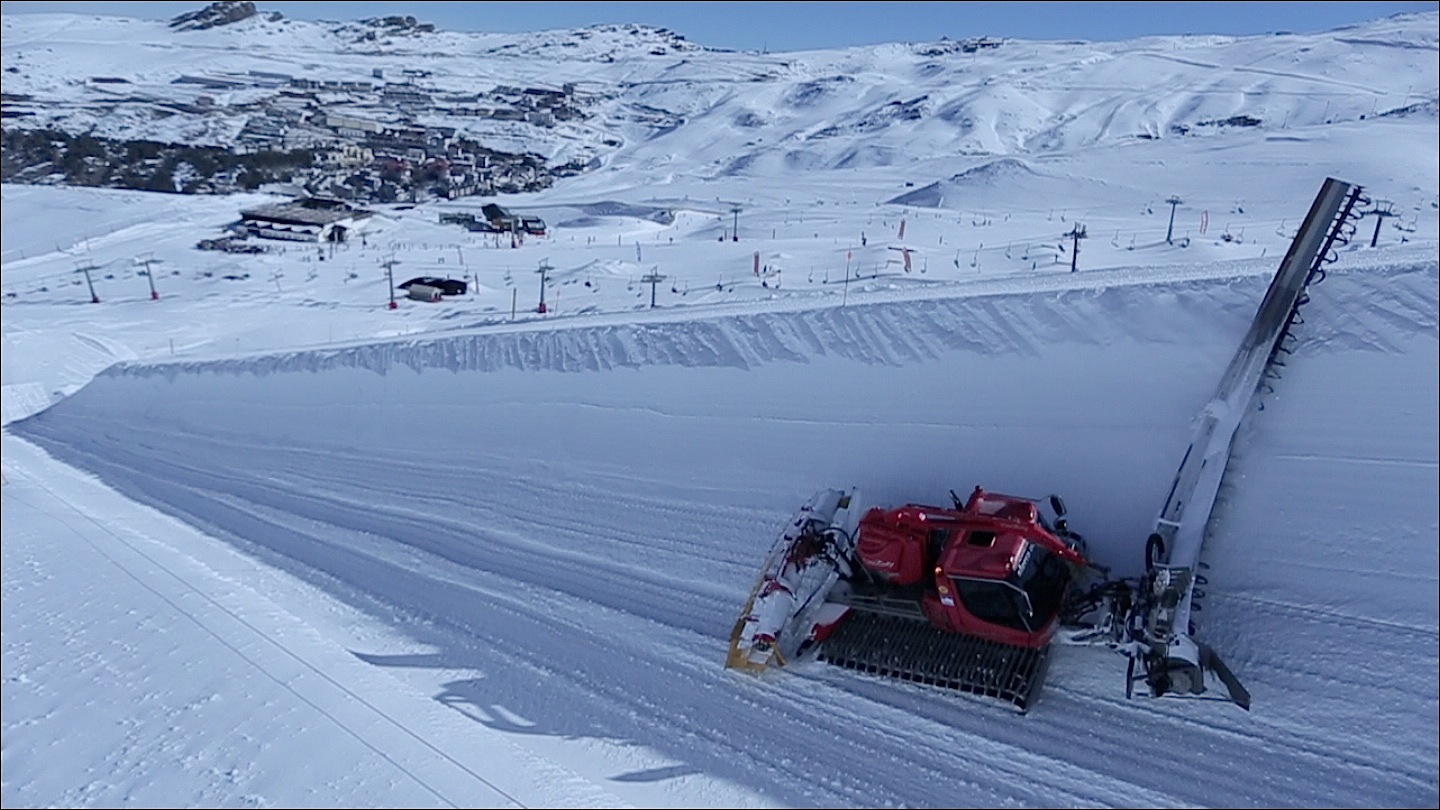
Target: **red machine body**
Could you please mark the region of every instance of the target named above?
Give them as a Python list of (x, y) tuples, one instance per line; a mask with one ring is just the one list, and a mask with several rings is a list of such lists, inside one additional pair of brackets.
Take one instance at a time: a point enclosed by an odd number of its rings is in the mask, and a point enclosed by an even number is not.
[(970, 635), (1012, 646), (1034, 649), (1046, 646), (1055, 634), (1071, 577), (1067, 563), (1082, 567), (1087, 564), (1083, 555), (1060, 537), (1042, 517), (1031, 499), (990, 493), (976, 487), (962, 508), (944, 508), (915, 504), (889, 509), (871, 508), (860, 520), (856, 541), (857, 561), (889, 595), (917, 598), (926, 621), (941, 630)]

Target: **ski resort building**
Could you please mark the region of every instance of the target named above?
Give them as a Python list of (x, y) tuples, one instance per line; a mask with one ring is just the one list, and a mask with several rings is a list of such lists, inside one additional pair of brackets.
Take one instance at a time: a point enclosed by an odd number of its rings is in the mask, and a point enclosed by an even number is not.
[(361, 209), (341, 200), (311, 196), (287, 203), (267, 205), (241, 211), (243, 229), (252, 237), (307, 242), (343, 242), (371, 216), (371, 212)]

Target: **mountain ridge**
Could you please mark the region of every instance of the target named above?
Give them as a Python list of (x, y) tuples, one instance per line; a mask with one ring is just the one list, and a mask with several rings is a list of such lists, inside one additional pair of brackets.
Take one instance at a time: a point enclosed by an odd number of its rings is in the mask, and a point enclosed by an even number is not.
[[(65, 14), (5, 16), (5, 128), (49, 130), (116, 140), (136, 139), (217, 148), (302, 148), (331, 152), (363, 141), (332, 122), (341, 117), (457, 134), (498, 153), (534, 155), (543, 183), (604, 168), (646, 166), (714, 178), (910, 166), (934, 160), (965, 161), (941, 177), (1002, 157), (1036, 159), (1171, 139), (1229, 139), (1246, 131), (1269, 135), (1378, 117), (1436, 101), (1424, 78), (1435, 73), (1438, 13), (1405, 13), (1315, 34), (1162, 36), (1103, 43), (980, 38), (769, 54), (707, 48), (665, 28), (621, 23), (511, 34), (442, 31), (406, 16), (352, 22), (310, 22), (245, 11), (246, 3), (216, 3), (205, 11), (238, 19), (199, 29), (167, 23)], [(680, 148), (674, 136), (699, 125), (713, 133), (704, 149)], [(1345, 79), (1347, 66), (1381, 65), (1365, 74), (1394, 78), (1381, 87)], [(1134, 75), (1148, 76), (1145, 86), (1132, 86)]]

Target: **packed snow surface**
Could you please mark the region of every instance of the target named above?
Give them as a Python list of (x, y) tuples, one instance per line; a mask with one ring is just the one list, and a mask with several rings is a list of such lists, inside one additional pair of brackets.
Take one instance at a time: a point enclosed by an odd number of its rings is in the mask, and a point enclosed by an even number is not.
[[(206, 197), (11, 184), (3, 187), (3, 799), (8, 806), (519, 806), (523, 807), (1436, 806), (1437, 788), (1440, 365), (1435, 15), (1423, 13), (1313, 36), (1157, 38), (1122, 44), (1009, 43), (993, 54), (924, 56), (908, 45), (780, 55), (615, 50), (630, 34), (442, 35), (452, 68), (564, 80), (567, 70), (635, 84), (606, 103), (669, 110), (653, 132), (632, 120), (610, 153), (593, 132), (571, 146), (604, 157), (600, 169), (503, 203), (546, 218), (550, 233), (515, 244), (439, 223), (440, 212), (477, 209), (484, 199), (380, 208), (360, 240), (241, 256), (194, 249), (270, 193)], [(1188, 439), (1313, 198), (1327, 176), (1360, 185), (1395, 216), (1362, 218), (1310, 293), (1279, 369), (1245, 413), (1205, 541), (1206, 591), (1196, 628), (1254, 695), (1249, 713), (1226, 701), (1125, 698), (1125, 658), (1105, 650), (1057, 647), (1038, 706), (1024, 716), (963, 695), (804, 662), (755, 677), (723, 668), (728, 635), (771, 543), (795, 508), (819, 488), (858, 486), (875, 504), (948, 503), (950, 489), (1063, 496), (1096, 561), (1133, 575)], [(24, 92), (66, 92), (68, 76), (197, 71), (205, 58), (256, 68), (280, 54), (303, 62), (331, 35), (301, 22), (178, 34), (108, 17), (4, 16), (5, 63), (37, 61)], [(434, 304), (391, 295), (391, 284), (420, 274), (466, 278), (469, 291)], [(1219, 119), (1259, 105), (1265, 123), (1177, 136), (1168, 122)], [(972, 60), (998, 60), (1016, 51), (1014, 73), (956, 83)], [(930, 61), (957, 89), (920, 101), (914, 73)], [(1212, 76), (1209, 90), (1177, 89), (1168, 70)], [(1059, 58), (1091, 69), (1085, 81), (1037, 66)], [(272, 43), (249, 53), (224, 44), (247, 31)], [(352, 60), (422, 59), (398, 47)]]

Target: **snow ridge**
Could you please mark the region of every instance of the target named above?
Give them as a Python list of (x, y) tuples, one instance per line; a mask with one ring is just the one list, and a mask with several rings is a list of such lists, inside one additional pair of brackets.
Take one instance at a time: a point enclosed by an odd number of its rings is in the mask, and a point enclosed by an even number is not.
[[(1224, 318), (1228, 329), (1242, 331), (1264, 289), (1265, 278), (1255, 276), (1174, 284), (1166, 294), (1181, 304), (1154, 316), (1153, 290), (1139, 285), (1028, 294), (861, 304), (791, 313), (767, 312), (667, 323), (630, 323), (523, 332), (479, 333), (201, 361), (115, 364), (100, 377), (174, 377), (193, 374), (258, 375), (362, 368), (382, 375), (396, 369), (492, 372), (504, 369), (572, 373), (666, 365), (751, 369), (774, 363), (806, 363), (823, 356), (889, 366), (936, 360), (955, 350), (982, 355), (1035, 354), (1038, 346), (1060, 342), (1102, 346), (1122, 342), (1172, 342), (1214, 328), (1216, 318)], [(1329, 299), (1326, 317), (1296, 332), (1310, 346), (1390, 349), (1395, 334), (1436, 333), (1436, 261), (1334, 273), (1314, 299)]]
[[(396, 368), (491, 372), (506, 369), (571, 373), (662, 365), (752, 368), (773, 363), (802, 363), (825, 356), (892, 366), (937, 359), (947, 352), (960, 350), (981, 354), (1035, 353), (1037, 345), (1065, 341), (1096, 345), (1127, 340), (1165, 343), (1222, 315), (1243, 328), (1253, 298), (1263, 292), (1263, 279), (1248, 278), (1228, 281), (1192, 283), (1207, 303), (1189, 310), (1192, 324), (1145, 317), (1143, 310), (1151, 291), (1133, 287), (977, 298), (955, 298), (853, 305), (792, 313), (768, 312), (667, 323), (614, 324), (543, 331), (461, 335), (203, 361), (116, 364), (100, 375), (144, 377), (204, 373), (261, 375), (355, 367), (384, 374)], [(1106, 318), (1105, 312), (1133, 313), (1127, 318)]]

